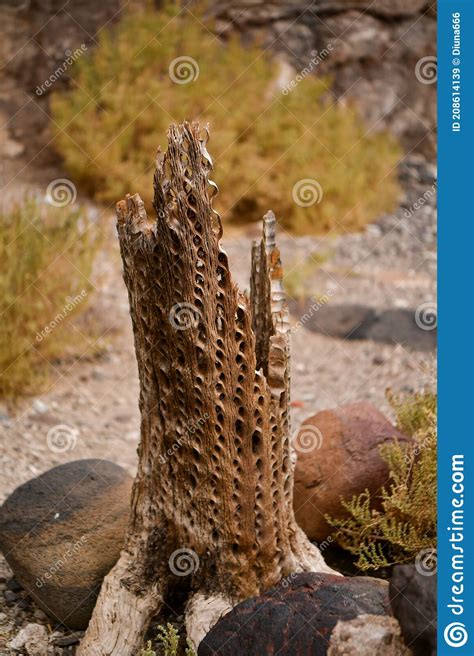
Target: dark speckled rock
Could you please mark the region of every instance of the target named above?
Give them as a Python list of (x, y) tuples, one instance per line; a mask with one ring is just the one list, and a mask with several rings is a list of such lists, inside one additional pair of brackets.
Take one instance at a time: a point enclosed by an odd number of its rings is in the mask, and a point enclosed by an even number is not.
[(435, 656), (437, 651), (437, 606), (436, 575), (424, 575), (417, 571), (415, 565), (399, 565), (394, 568), (389, 588), (390, 601), (393, 613), (400, 623), (402, 635), (415, 656)]
[(122, 467), (104, 460), (79, 460), (55, 467), (17, 488), (0, 508), (0, 548), (19, 582), (52, 619), (74, 629), (84, 629), (89, 621), (102, 580), (117, 560), (122, 546), (129, 510), (132, 478)]
[(339, 620), (350, 620), (362, 614), (381, 615), (389, 614), (388, 587), (387, 582), (367, 577), (349, 578), (326, 574), (305, 573), (295, 575), (262, 595), (242, 602), (220, 620), (199, 645), (198, 656), (268, 656), (276, 654), (280, 656), (326, 656), (332, 631)]

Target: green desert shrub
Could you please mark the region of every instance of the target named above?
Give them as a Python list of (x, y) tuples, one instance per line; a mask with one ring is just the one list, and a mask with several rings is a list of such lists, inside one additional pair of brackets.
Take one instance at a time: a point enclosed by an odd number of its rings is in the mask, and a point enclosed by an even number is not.
[(278, 64), (256, 46), (243, 46), (235, 35), (223, 43), (200, 20), (168, 3), (162, 10), (130, 13), (112, 28), (101, 32), (99, 47), (78, 59), (72, 68), (72, 90), (53, 95), (52, 104), (57, 146), (73, 179), (100, 202), (114, 203), (128, 193), (139, 192), (150, 208), (153, 160), (158, 143), (164, 148), (168, 124), (192, 119), (210, 125), (212, 137), (209, 147), (215, 166), (215, 180), (221, 188), (215, 206), (227, 221), (245, 222), (258, 220), (271, 206), (284, 226), (300, 232), (323, 232), (334, 228), (357, 229), (394, 206), (398, 195), (396, 167), (400, 149), (389, 134), (370, 132), (354, 110), (345, 104), (331, 104), (327, 81), (308, 74), (286, 95), (277, 88)]
[(152, 646), (152, 641), (148, 641), (145, 649), (143, 649), (140, 656), (177, 656), (181, 654), (184, 656), (196, 656), (193, 648), (189, 640), (187, 640), (184, 650), (180, 650), (180, 637), (178, 631), (172, 624), (168, 623), (166, 626), (160, 625), (157, 631), (158, 652)]
[(98, 242), (96, 232), (81, 209), (69, 207), (55, 207), (30, 198), (7, 210), (0, 211), (0, 259), (3, 265), (0, 280), (0, 396), (13, 398), (21, 394), (38, 392), (47, 377), (51, 361), (65, 354), (72, 347), (77, 348), (86, 338), (83, 331), (71, 330), (71, 320), (86, 309), (91, 289), (90, 276)]
[(343, 505), (348, 513), (347, 519), (327, 519), (336, 530), (336, 538), (340, 545), (358, 557), (357, 565), (361, 570), (377, 569), (399, 563), (412, 562), (420, 552), (435, 550), (436, 544), (436, 496), (437, 482), (436, 395), (428, 392), (403, 398), (389, 397), (397, 415), (397, 427), (413, 437), (412, 444), (402, 444), (397, 441), (382, 446), (380, 452), (390, 469), (390, 481), (381, 494), (381, 507), (374, 508), (374, 502), (368, 491), (349, 500), (343, 500)]

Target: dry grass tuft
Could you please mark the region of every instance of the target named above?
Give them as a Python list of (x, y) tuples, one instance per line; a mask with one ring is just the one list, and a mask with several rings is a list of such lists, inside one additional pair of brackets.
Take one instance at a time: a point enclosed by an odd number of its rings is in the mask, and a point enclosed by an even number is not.
[[(344, 104), (334, 105), (329, 101), (328, 82), (308, 74), (286, 95), (276, 88), (277, 64), (256, 47), (244, 47), (236, 36), (223, 44), (200, 21), (173, 5), (167, 5), (162, 10), (131, 13), (110, 30), (101, 32), (99, 47), (78, 60), (72, 69), (73, 90), (53, 95), (52, 110), (57, 129), (56, 142), (71, 176), (99, 201), (110, 203), (138, 190), (145, 195), (144, 201), (151, 206), (151, 163), (158, 142), (164, 147), (165, 132), (171, 122), (181, 123), (185, 119), (209, 123), (212, 133), (210, 149), (215, 159), (215, 178), (221, 189), (214, 204), (225, 220), (236, 222), (258, 221), (271, 206), (283, 226), (300, 233), (358, 229), (382, 213), (393, 209), (398, 197), (396, 166), (400, 153), (397, 143), (388, 134), (370, 132), (354, 110)], [(188, 73), (192, 81), (183, 84), (172, 80), (172, 76), (179, 79), (180, 71), (184, 78)], [(179, 70), (180, 57), (188, 59)]]
[(84, 348), (88, 337), (76, 329), (72, 329), (71, 320), (86, 309), (92, 289), (90, 280), (93, 262), (99, 243), (97, 231), (80, 208), (57, 208), (30, 198), (10, 209), (0, 212), (0, 259), (3, 265), (0, 280), (0, 395), (11, 400), (20, 395), (38, 393), (47, 379), (53, 360)]

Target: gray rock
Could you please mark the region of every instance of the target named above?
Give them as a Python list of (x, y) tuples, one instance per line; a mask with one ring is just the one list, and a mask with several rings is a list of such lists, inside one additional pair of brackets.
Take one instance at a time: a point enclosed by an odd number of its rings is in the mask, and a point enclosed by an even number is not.
[(30, 623), (20, 630), (17, 636), (6, 645), (15, 651), (21, 651), (25, 650), (29, 656), (48, 656), (53, 653), (49, 645), (47, 632), (44, 626), (34, 623)]
[(53, 620), (73, 629), (84, 629), (89, 621), (102, 580), (117, 560), (121, 549), (128, 519), (132, 478), (124, 469), (113, 463), (103, 460), (78, 460), (56, 467), (19, 487), (8, 498), (0, 509), (0, 548), (19, 582), (37, 603)]
[[(337, 0), (324, 0), (310, 5), (304, 0), (278, 0), (264, 3), (239, 0), (210, 0), (210, 4), (219, 22), (219, 30), (225, 33), (236, 30), (246, 36), (257, 37), (292, 64), (296, 73), (304, 69), (312, 59), (312, 51), (323, 52), (330, 44), (333, 48), (317, 65), (315, 74), (333, 76), (333, 92), (354, 102), (370, 124), (389, 128), (409, 150), (413, 149), (435, 159), (436, 140), (430, 129), (436, 126), (436, 84), (421, 84), (415, 74), (415, 68), (420, 58), (436, 55), (436, 12), (429, 9), (430, 0), (355, 0), (350, 2)], [(403, 38), (408, 32), (410, 39)]]
[(7, 604), (13, 604), (17, 602), (19, 598), (17, 594), (11, 590), (7, 590), (4, 594), (5, 600)]
[(394, 568), (389, 587), (390, 601), (393, 613), (399, 622), (402, 634), (406, 643), (410, 648), (415, 656), (436, 656), (436, 628), (437, 624), (436, 589), (436, 575), (422, 575), (416, 569), (415, 565), (402, 565)]

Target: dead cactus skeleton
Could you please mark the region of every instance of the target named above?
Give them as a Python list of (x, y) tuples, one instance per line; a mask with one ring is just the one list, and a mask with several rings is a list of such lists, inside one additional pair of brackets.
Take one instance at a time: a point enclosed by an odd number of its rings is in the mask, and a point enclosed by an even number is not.
[(158, 154), (154, 185), (154, 219), (148, 218), (138, 193), (117, 204), (118, 230), (126, 286), (128, 290), (140, 382), (141, 434), (138, 471), (134, 485), (129, 529), (120, 559), (104, 581), (91, 622), (78, 653), (82, 656), (129, 656), (137, 654), (151, 618), (178, 588), (188, 593), (187, 629), (196, 644), (220, 614), (242, 599), (259, 593), (294, 571), (331, 571), (295, 522), (292, 505), (293, 469), (289, 419), (289, 363), (290, 334), (279, 253), (275, 243), (275, 217), (271, 211), (264, 218), (262, 242), (252, 248), (251, 298), (241, 292), (231, 278), (227, 256), (220, 246), (221, 220), (211, 206), (216, 187), (208, 178), (213, 164), (206, 148), (208, 133), (202, 136), (198, 124), (171, 125), (166, 153)]

